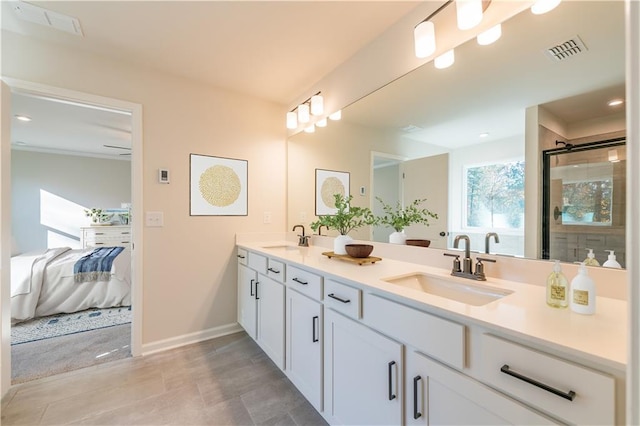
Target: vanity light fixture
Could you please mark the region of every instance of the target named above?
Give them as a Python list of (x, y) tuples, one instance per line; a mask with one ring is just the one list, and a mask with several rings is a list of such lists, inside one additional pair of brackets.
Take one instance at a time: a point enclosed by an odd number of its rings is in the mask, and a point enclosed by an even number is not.
[(546, 13), (554, 9), (560, 4), (561, 0), (537, 0), (531, 7), (531, 13), (538, 15)]
[(621, 161), (619, 159), (618, 156), (617, 149), (611, 149), (609, 150), (608, 151), (608, 161), (612, 163), (616, 163)]
[(341, 110), (339, 110), (329, 115), (328, 117), (330, 120), (337, 121), (341, 119)]
[(317, 116), (318, 115), (322, 115), (324, 111), (324, 101), (320, 91), (310, 97), (286, 114), (286, 125), (287, 129), (296, 129), (299, 124), (305, 124), (311, 122), (311, 115)]
[(297, 113), (293, 111), (291, 111), (286, 113), (286, 123), (287, 129), (296, 129), (298, 126)]
[(608, 106), (612, 107), (616, 106), (621, 105), (624, 101), (620, 99), (615, 99), (608, 102)]
[(319, 127), (326, 127), (328, 122), (327, 123), (327, 118), (323, 118), (315, 123), (316, 126)]
[(25, 122), (30, 122), (32, 120), (31, 117), (24, 115), (15, 115), (15, 118), (18, 120)]
[(455, 61), (454, 49), (452, 49), (439, 56), (434, 59), (434, 66), (438, 69), (442, 69), (450, 67)]
[(310, 98), (310, 106), (311, 114), (316, 116), (321, 115), (322, 115), (324, 111), (323, 104), (323, 99), (322, 95), (319, 93)]
[(467, 30), (475, 27), (482, 21), (483, 13), (483, 0), (455, 0), (456, 6), (457, 25), (460, 30)]
[(477, 41), (479, 45), (489, 45), (495, 42), (501, 37), (502, 33), (501, 28), (501, 24), (497, 24), (497, 25), (481, 33), (477, 37)]
[(309, 104), (305, 103), (303, 103), (297, 106), (297, 116), (298, 122), (304, 124), (309, 122), (310, 120), (310, 109)]
[(433, 23), (429, 21), (423, 21), (414, 28), (414, 42), (415, 54), (417, 58), (425, 58), (433, 54), (436, 50), (435, 27)]
[(310, 125), (304, 128), (304, 132), (309, 133), (314, 133), (315, 131), (315, 125), (313, 124)]

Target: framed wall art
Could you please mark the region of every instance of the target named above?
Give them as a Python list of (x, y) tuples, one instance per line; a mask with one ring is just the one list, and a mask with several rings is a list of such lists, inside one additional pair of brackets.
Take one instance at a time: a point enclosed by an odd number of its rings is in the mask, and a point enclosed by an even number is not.
[(334, 194), (339, 194), (346, 197), (349, 197), (350, 174), (347, 172), (336, 171), (320, 169), (316, 169), (315, 186), (315, 212), (316, 216), (325, 215), (332, 215), (336, 214), (335, 201)]
[(247, 188), (248, 174), (248, 161), (236, 159), (194, 154), (190, 154), (190, 216), (207, 216), (211, 215), (230, 216), (246, 216), (248, 212), (248, 192)]

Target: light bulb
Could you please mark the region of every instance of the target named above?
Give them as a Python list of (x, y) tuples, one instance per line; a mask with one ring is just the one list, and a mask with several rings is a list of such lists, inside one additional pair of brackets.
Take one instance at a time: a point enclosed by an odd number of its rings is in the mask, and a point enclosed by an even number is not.
[(481, 22), (483, 15), (482, 0), (455, 0), (457, 15), (457, 25), (460, 30), (465, 30), (470, 29), (476, 26)]
[(537, 0), (531, 7), (532, 13), (538, 15), (546, 13), (552, 10), (560, 4), (561, 0)]
[(455, 57), (454, 50), (452, 49), (448, 51), (439, 56), (434, 59), (434, 66), (439, 69), (442, 69), (450, 67), (455, 61)]
[(414, 44), (416, 57), (421, 58), (427, 57), (433, 54), (436, 50), (435, 27), (433, 23), (429, 21), (423, 21), (414, 28)]
[(329, 119), (332, 120), (336, 121), (341, 119), (341, 110), (339, 110), (329, 115)]
[(314, 115), (322, 115), (324, 111), (323, 106), (323, 97), (320, 95), (315, 95), (313, 96), (312, 96), (310, 101), (311, 105), (311, 114)]
[(287, 112), (286, 117), (286, 125), (288, 129), (296, 129), (298, 125), (297, 120), (297, 114), (294, 112)]
[(481, 33), (477, 36), (477, 40), (478, 44), (483, 45), (488, 45), (493, 43), (499, 39), (502, 35), (501, 28), (501, 24), (499, 24)]
[(310, 120), (310, 109), (308, 104), (304, 103), (305, 104), (301, 104), (297, 107), (298, 115), (298, 122), (301, 123), (308, 123)]

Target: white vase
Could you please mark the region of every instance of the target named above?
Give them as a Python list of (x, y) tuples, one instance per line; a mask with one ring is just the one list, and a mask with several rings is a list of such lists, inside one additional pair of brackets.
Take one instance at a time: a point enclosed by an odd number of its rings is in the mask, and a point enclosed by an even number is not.
[(402, 245), (406, 244), (406, 239), (407, 239), (406, 235), (404, 231), (398, 232), (397, 231), (392, 233), (389, 236), (389, 243), (396, 244), (402, 244)]
[(334, 240), (334, 254), (339, 255), (344, 255), (348, 254), (346, 252), (345, 245), (351, 243), (354, 239), (348, 235), (338, 235)]

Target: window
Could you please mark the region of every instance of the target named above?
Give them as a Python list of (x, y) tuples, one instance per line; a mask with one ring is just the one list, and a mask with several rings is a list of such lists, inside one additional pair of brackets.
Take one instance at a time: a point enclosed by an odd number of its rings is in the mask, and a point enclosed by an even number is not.
[(523, 232), (524, 224), (524, 161), (512, 161), (479, 166), (469, 166), (465, 168), (465, 186), (466, 190), (464, 226), (468, 228), (477, 228), (510, 230)]
[(562, 213), (562, 223), (568, 225), (611, 225), (613, 185), (612, 184), (612, 177), (574, 182), (562, 182), (562, 189), (563, 204)]

